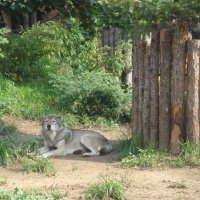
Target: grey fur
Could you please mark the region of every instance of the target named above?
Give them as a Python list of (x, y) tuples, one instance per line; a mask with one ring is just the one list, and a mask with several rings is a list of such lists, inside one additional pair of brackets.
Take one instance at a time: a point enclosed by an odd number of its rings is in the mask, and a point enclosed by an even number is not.
[(41, 121), (42, 125), (42, 133), (44, 140), (44, 147), (40, 149), (39, 150), (41, 155), (45, 157), (65, 156), (66, 154), (82, 153), (83, 156), (97, 156), (101, 154), (106, 154), (111, 152), (112, 150), (112, 146), (110, 142), (103, 136), (99, 133), (94, 131), (86, 130), (72, 129), (68, 128), (63, 125), (63, 116), (49, 115), (44, 117), (43, 117)]

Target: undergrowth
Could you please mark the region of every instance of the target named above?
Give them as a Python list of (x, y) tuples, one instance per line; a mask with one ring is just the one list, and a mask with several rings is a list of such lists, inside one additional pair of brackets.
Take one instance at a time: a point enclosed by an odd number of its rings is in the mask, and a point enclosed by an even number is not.
[(107, 198), (111, 198), (115, 200), (121, 200), (125, 199), (125, 186), (123, 181), (121, 179), (120, 181), (114, 178), (110, 177), (102, 177), (99, 182), (92, 183), (89, 187), (84, 193), (84, 196), (86, 200), (95, 200)]
[(16, 188), (14, 192), (11, 192), (0, 189), (0, 199), (5, 200), (60, 200), (64, 199), (64, 196), (61, 191), (55, 190), (49, 193), (51, 194), (46, 194), (41, 192), (31, 191), (24, 191), (20, 189)]
[(181, 144), (182, 148), (180, 149), (182, 149), (181, 153), (177, 156), (172, 155), (168, 152), (164, 152), (152, 147), (143, 148), (141, 144), (141, 138), (137, 133), (134, 139), (130, 137), (125, 137), (120, 140), (115, 144), (115, 148), (117, 152), (119, 152), (121, 160), (122, 166), (125, 167), (147, 168), (158, 167), (181, 167), (188, 166), (193, 167), (200, 166), (200, 144), (192, 143), (187, 140), (185, 143)]
[(48, 175), (55, 175), (56, 171), (54, 164), (48, 159), (47, 158), (37, 157), (23, 157), (20, 159), (21, 167), (22, 165), (22, 170), (28, 173), (33, 172), (44, 173)]
[[(48, 175), (54, 175), (56, 171), (53, 163), (49, 160), (45, 158), (41, 157), (37, 157), (36, 153), (38, 148), (41, 147), (41, 141), (42, 143), (41, 137), (37, 136), (27, 139), (22, 142), (20, 141), (22, 136), (16, 132), (17, 129), (10, 125), (3, 124), (1, 121), (2, 131), (3, 129), (2, 134), (0, 137), (0, 165), (5, 166), (11, 165), (17, 163), (21, 164), (21, 169), (26, 172), (28, 173), (33, 172), (44, 173)], [(30, 154), (34, 154), (36, 156), (30, 156)]]

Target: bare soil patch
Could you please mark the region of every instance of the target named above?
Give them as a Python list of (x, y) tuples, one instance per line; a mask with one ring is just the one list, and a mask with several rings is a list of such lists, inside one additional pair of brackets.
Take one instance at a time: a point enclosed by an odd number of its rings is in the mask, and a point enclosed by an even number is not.
[[(32, 173), (28, 174), (23, 172), (11, 169), (0, 167), (0, 188), (3, 189), (12, 190), (17, 187), (24, 189), (33, 189), (46, 191), (54, 189), (59, 189), (64, 192), (67, 200), (74, 200), (83, 199), (83, 191), (87, 189), (90, 183), (98, 181), (102, 175), (115, 177), (120, 179), (122, 178), (126, 180), (126, 200), (147, 200), (145, 199), (152, 200), (200, 200), (200, 168), (162, 169), (153, 169), (143, 170), (130, 168), (126, 169), (122, 168), (117, 158), (117, 154), (113, 152), (109, 155), (89, 158), (84, 158), (79, 155), (69, 155), (65, 157), (56, 158), (52, 159), (56, 166), (57, 172), (54, 176), (47, 176), (43, 174)], [(29, 121), (9, 116), (2, 119), (7, 123), (15, 124), (21, 133), (25, 135), (40, 134), (40, 123), (33, 121)], [(112, 140), (115, 140), (119, 138), (121, 134), (120, 127), (113, 130), (102, 129), (96, 131), (99, 131), (108, 138)]]

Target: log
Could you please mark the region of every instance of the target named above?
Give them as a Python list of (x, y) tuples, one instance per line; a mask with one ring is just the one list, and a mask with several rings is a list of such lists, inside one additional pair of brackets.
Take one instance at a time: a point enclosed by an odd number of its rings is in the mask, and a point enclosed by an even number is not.
[(159, 106), (159, 149), (162, 150), (169, 150), (170, 137), (171, 133), (171, 77), (172, 57), (172, 35), (171, 31), (162, 30), (161, 35), (161, 39), (162, 37), (160, 44), (161, 44), (160, 53), (160, 85)]
[(189, 27), (187, 23), (182, 21), (177, 21), (176, 26), (175, 24), (175, 29), (173, 41), (173, 58), (172, 67), (171, 88), (171, 107), (172, 111), (171, 122), (171, 139), (170, 143), (171, 147), (171, 151), (174, 155), (180, 152), (180, 141), (181, 143), (183, 136), (184, 138), (184, 134), (185, 126), (184, 128), (185, 120), (184, 98), (185, 86), (185, 79), (186, 57), (186, 43), (188, 39), (189, 33)]
[(138, 119), (139, 112), (138, 108), (139, 104), (139, 74), (138, 57), (138, 41), (135, 41), (133, 45), (133, 53), (132, 66), (133, 70), (132, 75), (132, 136), (133, 136), (137, 133), (139, 126), (138, 128), (139, 117)]
[(150, 135), (149, 136), (150, 128), (150, 56), (149, 54), (145, 54), (144, 59), (144, 97), (143, 106), (142, 121), (143, 139), (143, 143), (144, 147), (147, 147), (149, 145), (149, 141)]
[(188, 84), (187, 97), (188, 95), (187, 104), (187, 116), (186, 114), (187, 126), (186, 131), (188, 139), (193, 142), (199, 142), (199, 78), (200, 58), (200, 41), (196, 40), (192, 40), (188, 42)]
[(138, 110), (139, 108), (138, 115), (138, 128), (137, 132), (141, 134), (142, 134), (143, 130), (143, 121), (142, 123), (143, 109), (144, 93), (144, 58), (146, 47), (146, 42), (142, 41), (141, 40), (138, 44), (138, 60), (139, 76), (139, 99)]
[(153, 23), (152, 28), (151, 47), (150, 54), (151, 58), (150, 63), (150, 146), (155, 147), (158, 145), (158, 135), (159, 123), (158, 125), (159, 117), (159, 88), (158, 84), (159, 64), (159, 29), (157, 25)]

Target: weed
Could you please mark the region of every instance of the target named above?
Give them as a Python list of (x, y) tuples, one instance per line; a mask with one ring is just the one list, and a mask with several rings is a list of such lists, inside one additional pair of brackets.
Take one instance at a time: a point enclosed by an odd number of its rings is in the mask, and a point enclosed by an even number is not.
[(110, 177), (105, 177), (99, 180), (101, 181), (96, 183), (91, 184), (89, 188), (84, 192), (84, 196), (86, 200), (90, 200), (101, 199), (108, 197), (112, 198), (116, 200), (123, 200), (125, 196), (125, 187), (123, 181), (119, 181)]
[(37, 154), (37, 150), (41, 147), (42, 141), (42, 137), (40, 136), (36, 136), (32, 137), (32, 138), (25, 141), (22, 145), (22, 151), (21, 153), (23, 156), (29, 154), (29, 153), (33, 153)]
[(4, 185), (8, 182), (6, 180), (0, 180), (0, 186)]
[(172, 183), (167, 187), (170, 188), (174, 188), (181, 189), (185, 189), (186, 187), (187, 186), (183, 183), (174, 182)]
[(48, 175), (55, 175), (56, 171), (54, 166), (52, 162), (48, 159), (40, 157), (34, 157), (32, 158), (24, 157), (20, 159), (20, 161), (22, 166), (22, 170), (28, 173), (32, 172), (45, 173)]
[(18, 150), (16, 144), (16, 136), (14, 135), (5, 135), (7, 136), (2, 136), (0, 140), (0, 165), (6, 165), (14, 163), (17, 159), (18, 156), (17, 151)]
[(134, 167), (140, 167), (145, 168), (152, 167), (163, 166), (165, 162), (165, 158), (166, 158), (164, 153), (163, 153), (158, 150), (152, 148), (148, 148), (146, 149), (138, 149), (139, 153), (136, 155), (130, 153), (130, 155), (122, 159), (122, 164), (123, 166)]
[(185, 165), (190, 166), (199, 166), (200, 164), (200, 145), (199, 143), (195, 143), (189, 142), (188, 140), (183, 144), (182, 145), (182, 155), (180, 156), (183, 161), (184, 161)]
[(14, 192), (9, 192), (2, 190), (0, 190), (0, 199), (5, 200), (37, 200), (61, 200), (65, 197), (58, 191), (54, 191), (53, 193), (49, 194), (45, 194), (34, 191), (24, 191), (20, 189), (16, 188)]
[(139, 149), (141, 149), (142, 145), (142, 138), (141, 134), (137, 133), (133, 139), (131, 136), (124, 135), (124, 137), (119, 140), (114, 146), (114, 149), (118, 152), (120, 153), (120, 157), (123, 158), (127, 157), (128, 156), (133, 154), (137, 154), (139, 153)]

